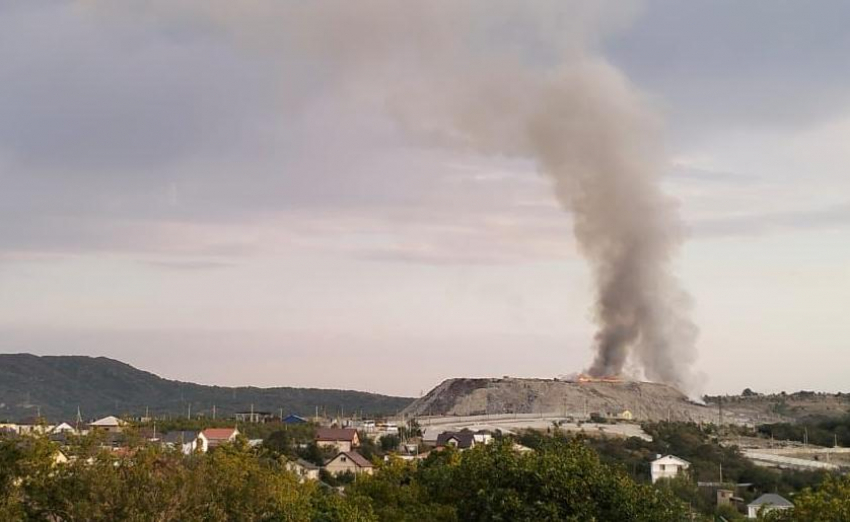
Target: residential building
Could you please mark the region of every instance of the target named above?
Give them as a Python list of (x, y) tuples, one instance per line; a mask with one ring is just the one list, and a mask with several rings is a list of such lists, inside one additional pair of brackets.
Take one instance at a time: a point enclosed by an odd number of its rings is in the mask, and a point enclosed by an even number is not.
[(289, 461), (287, 461), (285, 465), (286, 469), (296, 474), (302, 482), (306, 480), (319, 480), (319, 475), (320, 467), (301, 458)]
[(374, 468), (371, 462), (355, 451), (339, 452), (336, 456), (325, 464), (324, 469), (332, 475), (336, 475), (347, 472), (351, 472), (356, 475), (361, 473), (372, 474)]
[(200, 442), (199, 432), (195, 431), (171, 431), (160, 436), (160, 443), (166, 446), (180, 449), (182, 453), (188, 455), (193, 453), (198, 449)]
[(791, 509), (795, 506), (789, 501), (780, 495), (771, 493), (767, 493), (762, 495), (747, 506), (748, 510), (748, 518), (753, 519), (758, 518), (758, 515), (768, 513), (774, 511)]
[(61, 422), (56, 425), (51, 429), (51, 433), (58, 433), (69, 432), (73, 433), (76, 431), (74, 427), (70, 423), (66, 422)]
[(114, 416), (108, 416), (97, 420), (89, 424), (89, 427), (94, 430), (104, 431), (112, 433), (120, 433), (126, 424), (126, 422)]
[(235, 412), (235, 419), (237, 422), (258, 423), (264, 423), (272, 420), (274, 416), (271, 412), (261, 411), (256, 411), (252, 410), (248, 411)]
[(333, 447), (342, 452), (348, 452), (359, 445), (360, 441), (356, 430), (349, 428), (317, 428), (315, 441), (319, 447)]
[(470, 449), (478, 443), (475, 438), (475, 433), (468, 431), (462, 431), (458, 432), (444, 432), (437, 436), (436, 448), (443, 448), (449, 446), (453, 446), (460, 450)]
[(653, 483), (662, 478), (673, 478), (679, 475), (680, 472), (686, 470), (690, 467), (690, 463), (680, 458), (670, 455), (663, 456), (659, 455), (658, 458), (651, 463), (651, 479)]
[(294, 414), (290, 414), (282, 419), (282, 422), (288, 424), (299, 424), (309, 422), (304, 418)]
[(211, 449), (225, 443), (229, 443), (235, 441), (239, 433), (238, 429), (236, 427), (232, 428), (209, 428), (201, 432), (198, 436), (197, 448), (198, 446), (201, 451), (205, 453)]

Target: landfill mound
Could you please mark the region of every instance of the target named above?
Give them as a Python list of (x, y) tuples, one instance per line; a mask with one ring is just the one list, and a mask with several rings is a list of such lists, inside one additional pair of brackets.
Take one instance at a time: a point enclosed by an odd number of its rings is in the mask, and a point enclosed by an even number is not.
[(640, 421), (685, 421), (717, 423), (722, 418), (722, 423), (751, 424), (757, 420), (742, 413), (708, 406), (691, 401), (686, 395), (671, 386), (649, 382), (606, 380), (585, 381), (553, 379), (500, 378), (453, 378), (443, 382), (401, 412), (408, 417), (496, 415), (511, 414), (537, 414), (579, 418), (600, 417)]

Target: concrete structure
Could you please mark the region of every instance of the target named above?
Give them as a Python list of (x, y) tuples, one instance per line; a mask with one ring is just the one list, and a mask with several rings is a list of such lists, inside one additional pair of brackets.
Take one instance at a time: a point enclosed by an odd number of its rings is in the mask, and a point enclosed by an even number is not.
[(331, 460), (327, 462), (324, 468), (329, 474), (336, 475), (347, 472), (351, 472), (356, 475), (361, 473), (372, 474), (374, 467), (367, 459), (355, 451), (349, 451), (347, 452), (341, 452)]
[(233, 428), (210, 428), (203, 431), (198, 435), (198, 440), (195, 446), (200, 448), (203, 453), (224, 443), (233, 442), (239, 434), (238, 428)]
[(317, 428), (315, 441), (319, 447), (331, 447), (340, 452), (348, 452), (359, 445), (359, 438), (356, 430), (349, 428)]
[(682, 459), (672, 455), (660, 456), (651, 463), (651, 476), (652, 484), (663, 478), (673, 478), (679, 475), (682, 471), (686, 470), (690, 467), (690, 463)]
[(748, 518), (753, 519), (758, 518), (758, 514), (765, 514), (772, 511), (792, 509), (794, 506), (791, 502), (778, 494), (768, 493), (761, 496), (748, 505)]

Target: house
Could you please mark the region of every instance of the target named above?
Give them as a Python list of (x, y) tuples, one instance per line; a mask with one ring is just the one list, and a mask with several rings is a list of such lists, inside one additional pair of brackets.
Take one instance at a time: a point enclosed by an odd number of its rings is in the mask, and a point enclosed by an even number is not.
[(459, 432), (444, 432), (437, 436), (436, 448), (443, 448), (448, 446), (452, 446), (460, 450), (470, 449), (480, 442), (475, 440), (475, 434), (470, 431), (461, 431)]
[(52, 428), (51, 432), (52, 434), (69, 432), (72, 433), (76, 433), (76, 429), (70, 423), (66, 422), (62, 422)]
[(175, 448), (179, 448), (183, 454), (188, 455), (194, 453), (198, 448), (200, 439), (198, 431), (172, 431), (160, 436), (160, 443), (168, 447)]
[(205, 453), (211, 449), (225, 443), (233, 442), (239, 434), (238, 428), (209, 428), (201, 432), (198, 436), (196, 446), (200, 448), (201, 451)]
[(348, 472), (354, 473), (355, 475), (363, 473), (372, 475), (374, 467), (371, 462), (355, 451), (339, 452), (336, 456), (325, 464), (324, 469), (332, 475), (336, 475)]
[(52, 430), (53, 426), (49, 424), (45, 418), (41, 417), (29, 417), (18, 422), (16, 426), (17, 432), (22, 435), (27, 434), (42, 433), (47, 433)]
[(315, 441), (319, 447), (334, 447), (341, 452), (348, 452), (359, 445), (359, 438), (356, 430), (348, 428), (318, 428), (316, 434)]
[(297, 415), (293, 414), (288, 414), (282, 421), (283, 423), (290, 424), (299, 424), (306, 423), (307, 420)]
[(619, 413), (618, 417), (623, 420), (631, 421), (634, 420), (634, 415), (631, 411), (627, 409)]
[(258, 423), (264, 423), (273, 419), (273, 415), (271, 412), (261, 411), (256, 411), (252, 410), (248, 411), (235, 412), (235, 419), (237, 422)]
[(475, 433), (474, 432), (473, 437), (476, 444), (489, 444), (492, 440), (492, 434), (488, 432), (483, 431), (479, 431)]
[(651, 479), (653, 483), (662, 478), (674, 478), (681, 472), (690, 468), (690, 463), (680, 458), (670, 455), (663, 456), (659, 455), (651, 464)]
[(126, 422), (114, 416), (107, 416), (90, 423), (89, 427), (95, 430), (104, 431), (112, 433), (116, 433), (121, 432), (126, 423)]
[(318, 480), (320, 468), (314, 464), (303, 459), (299, 459), (287, 461), (285, 465), (286, 469), (296, 474), (302, 482), (306, 480)]
[(774, 511), (791, 509), (795, 506), (789, 501), (780, 495), (771, 493), (767, 493), (762, 495), (747, 506), (748, 510), (748, 518), (753, 519), (757, 518), (759, 514), (765, 514)]

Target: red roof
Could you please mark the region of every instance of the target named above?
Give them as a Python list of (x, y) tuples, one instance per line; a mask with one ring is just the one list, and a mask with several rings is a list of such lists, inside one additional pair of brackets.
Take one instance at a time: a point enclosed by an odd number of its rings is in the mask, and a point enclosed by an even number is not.
[(316, 434), (316, 441), (346, 441), (353, 442), (357, 434), (356, 429), (344, 428), (318, 428)]
[(236, 432), (236, 428), (210, 428), (203, 431), (202, 434), (207, 440), (229, 440)]

